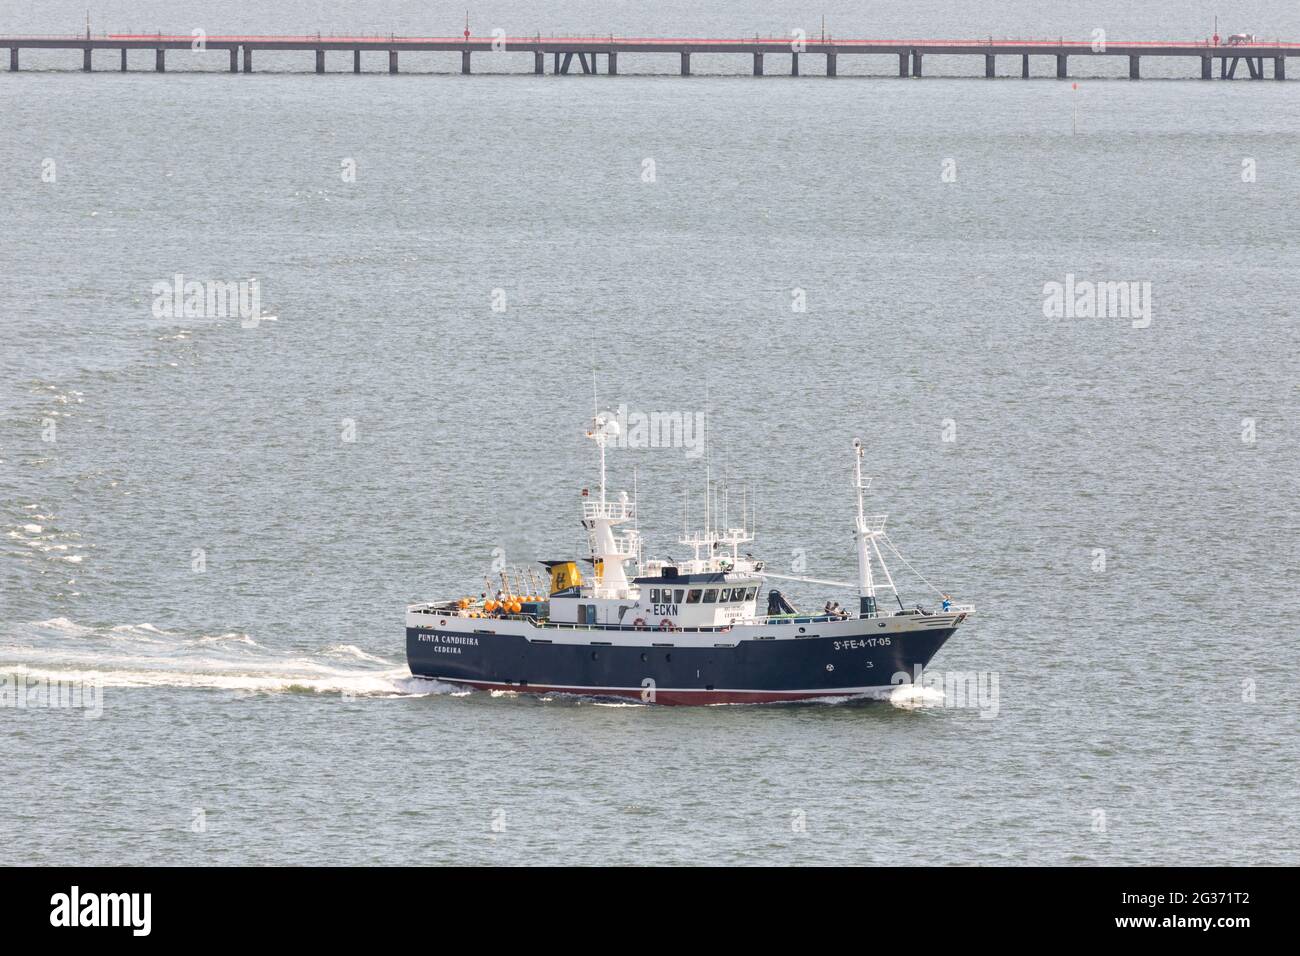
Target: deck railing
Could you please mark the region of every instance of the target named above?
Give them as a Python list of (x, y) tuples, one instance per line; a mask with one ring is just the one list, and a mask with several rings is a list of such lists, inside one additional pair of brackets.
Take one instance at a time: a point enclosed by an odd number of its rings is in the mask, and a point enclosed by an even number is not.
[[(500, 620), (527, 621), (540, 628), (583, 630), (625, 631), (669, 633), (682, 631), (715, 633), (729, 631), (736, 626), (770, 626), (794, 624), (812, 624), (835, 623), (846, 620), (888, 618), (898, 616), (937, 616), (972, 613), (976, 609), (970, 604), (954, 604), (943, 610), (911, 609), (863, 614), (850, 614), (846, 617), (822, 613), (812, 614), (764, 615), (752, 619), (740, 620), (724, 625), (696, 626), (685, 628), (677, 626), (663, 627), (658, 625), (612, 624), (603, 623), (588, 624), (559, 622), (529, 614), (486, 614), (479, 618), (466, 619), (483, 621)], [(460, 618), (460, 608), (425, 605), (411, 608), (414, 613), (432, 614), (452, 618)]]
[(635, 504), (630, 501), (608, 501), (604, 503), (588, 499), (583, 501), (583, 519), (603, 518), (613, 520), (633, 520), (635, 516)]

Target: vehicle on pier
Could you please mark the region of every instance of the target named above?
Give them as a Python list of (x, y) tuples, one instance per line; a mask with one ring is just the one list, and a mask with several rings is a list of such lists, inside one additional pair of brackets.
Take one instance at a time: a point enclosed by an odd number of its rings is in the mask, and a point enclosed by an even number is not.
[[(875, 695), (912, 680), (975, 609), (943, 599), (942, 609), (904, 608), (884, 555), (900, 557), (885, 532), (886, 516), (864, 514), (863, 444), (853, 442), (858, 580), (850, 583), (778, 575), (740, 548), (754, 540), (750, 509), (743, 506), (740, 526), (719, 527), (711, 481), (706, 480), (705, 527), (678, 539), (694, 552), (690, 561), (644, 559), (635, 501), (624, 492), (612, 496), (606, 489), (606, 444), (620, 433), (616, 418), (598, 412), (586, 434), (599, 449), (600, 482), (597, 494), (581, 493), (581, 520), (589, 538), (590, 581), (573, 560), (545, 561), (550, 577), (544, 597), (538, 575), (503, 572), (500, 590), (486, 589), (479, 597), (411, 605), (406, 612), (407, 657), (414, 676), (482, 689), (624, 698), (664, 704), (755, 703)], [(759, 597), (774, 578), (857, 590), (857, 607), (849, 611), (829, 601), (820, 613), (801, 613), (776, 588)], [(892, 595), (899, 609), (886, 610), (877, 603), (882, 591)]]

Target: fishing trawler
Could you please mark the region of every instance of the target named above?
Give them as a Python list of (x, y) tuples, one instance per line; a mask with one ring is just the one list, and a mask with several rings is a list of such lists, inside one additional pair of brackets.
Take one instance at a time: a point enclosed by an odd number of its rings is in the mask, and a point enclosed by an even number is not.
[[(864, 445), (853, 441), (858, 581), (847, 583), (776, 574), (740, 548), (754, 540), (748, 509), (739, 527), (715, 527), (717, 508), (705, 507), (705, 528), (679, 538), (695, 555), (688, 561), (645, 559), (634, 497), (606, 493), (606, 446), (621, 433), (616, 417), (598, 412), (586, 434), (599, 450), (600, 484), (595, 494), (582, 490), (581, 512), (590, 547), (590, 579), (585, 579), (576, 560), (545, 561), (550, 581), (531, 568), (501, 572), (501, 586), (471, 597), (408, 606), (406, 616), (407, 657), (413, 675), (472, 688), (529, 693), (625, 698), (660, 704), (760, 703), (876, 695), (911, 681), (975, 609), (953, 603), (943, 594), (940, 608), (904, 607), (884, 557), (887, 552), (907, 565), (885, 532), (886, 515), (865, 515), (863, 500), (871, 479), (863, 477)], [(767, 590), (762, 611), (758, 599), (770, 580), (787, 580), (855, 590), (859, 601), (851, 611), (829, 600), (819, 613), (801, 612), (775, 587)], [(882, 592), (891, 593), (899, 608), (886, 609), (877, 602)]]

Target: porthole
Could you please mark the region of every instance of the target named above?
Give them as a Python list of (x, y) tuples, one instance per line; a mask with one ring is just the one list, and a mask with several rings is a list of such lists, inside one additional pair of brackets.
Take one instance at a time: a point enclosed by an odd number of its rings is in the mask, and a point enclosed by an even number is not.
[(803, 626), (798, 628), (798, 633), (802, 634), (806, 632), (806, 630)]
[(591, 659), (594, 661), (598, 660), (599, 656), (598, 652), (594, 651), (591, 654)]
[(667, 662), (671, 663), (672, 658), (671, 657), (671, 653), (667, 653), (665, 656), (666, 663)]
[(648, 661), (648, 655), (644, 652), (640, 654), (640, 659), (643, 663)]

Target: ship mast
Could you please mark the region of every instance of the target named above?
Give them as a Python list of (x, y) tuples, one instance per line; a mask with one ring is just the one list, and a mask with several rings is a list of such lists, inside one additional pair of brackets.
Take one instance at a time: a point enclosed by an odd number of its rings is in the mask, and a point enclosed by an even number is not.
[(615, 501), (607, 501), (607, 483), (605, 449), (610, 438), (620, 435), (618, 420), (606, 413), (597, 411), (592, 420), (592, 427), (584, 434), (596, 443), (599, 451), (600, 473), (599, 499), (595, 501), (584, 500), (582, 522), (590, 534), (592, 558), (596, 565), (594, 597), (623, 597), (629, 589), (629, 583), (623, 566), (625, 561), (636, 558), (639, 552), (638, 533), (635, 529), (624, 532), (620, 538), (615, 536), (614, 529), (616, 525), (635, 520), (637, 509), (624, 490)]
[[(858, 587), (860, 596), (860, 615), (865, 616), (874, 615), (876, 611), (876, 592), (871, 561), (874, 532), (870, 529), (864, 511), (864, 495), (870, 484), (870, 478), (863, 479), (862, 466), (865, 450), (860, 439), (854, 438), (853, 445), (855, 454), (854, 467), (854, 480), (857, 499), (857, 511), (855, 523), (855, 537), (857, 548), (859, 571)], [(884, 516), (879, 516), (880, 529), (883, 530)]]
[[(876, 593), (882, 589), (893, 593), (898, 599), (898, 591), (882, 553), (879, 542), (884, 538), (888, 547), (892, 548), (885, 535), (886, 514), (868, 515), (864, 514), (864, 497), (872, 478), (863, 478), (862, 467), (865, 450), (861, 440), (855, 438), (853, 444), (855, 455), (854, 477), (857, 500), (857, 512), (855, 522), (855, 538), (857, 546), (859, 569), (858, 589), (860, 596), (860, 615), (871, 616), (877, 613)], [(882, 582), (877, 582), (872, 560), (873, 554)]]
[[(719, 491), (711, 479), (711, 466), (706, 465), (705, 514), (703, 530), (689, 531), (689, 494), (687, 490), (684, 506), (683, 533), (678, 542), (692, 548), (694, 555), (690, 569), (695, 573), (711, 572), (726, 567), (736, 568), (740, 566), (739, 546), (755, 540), (753, 528), (749, 521), (747, 492), (741, 526), (733, 526), (728, 516), (729, 491), (724, 487), (720, 495), (722, 504), (719, 504)], [(721, 547), (730, 550), (730, 558), (718, 553)]]

